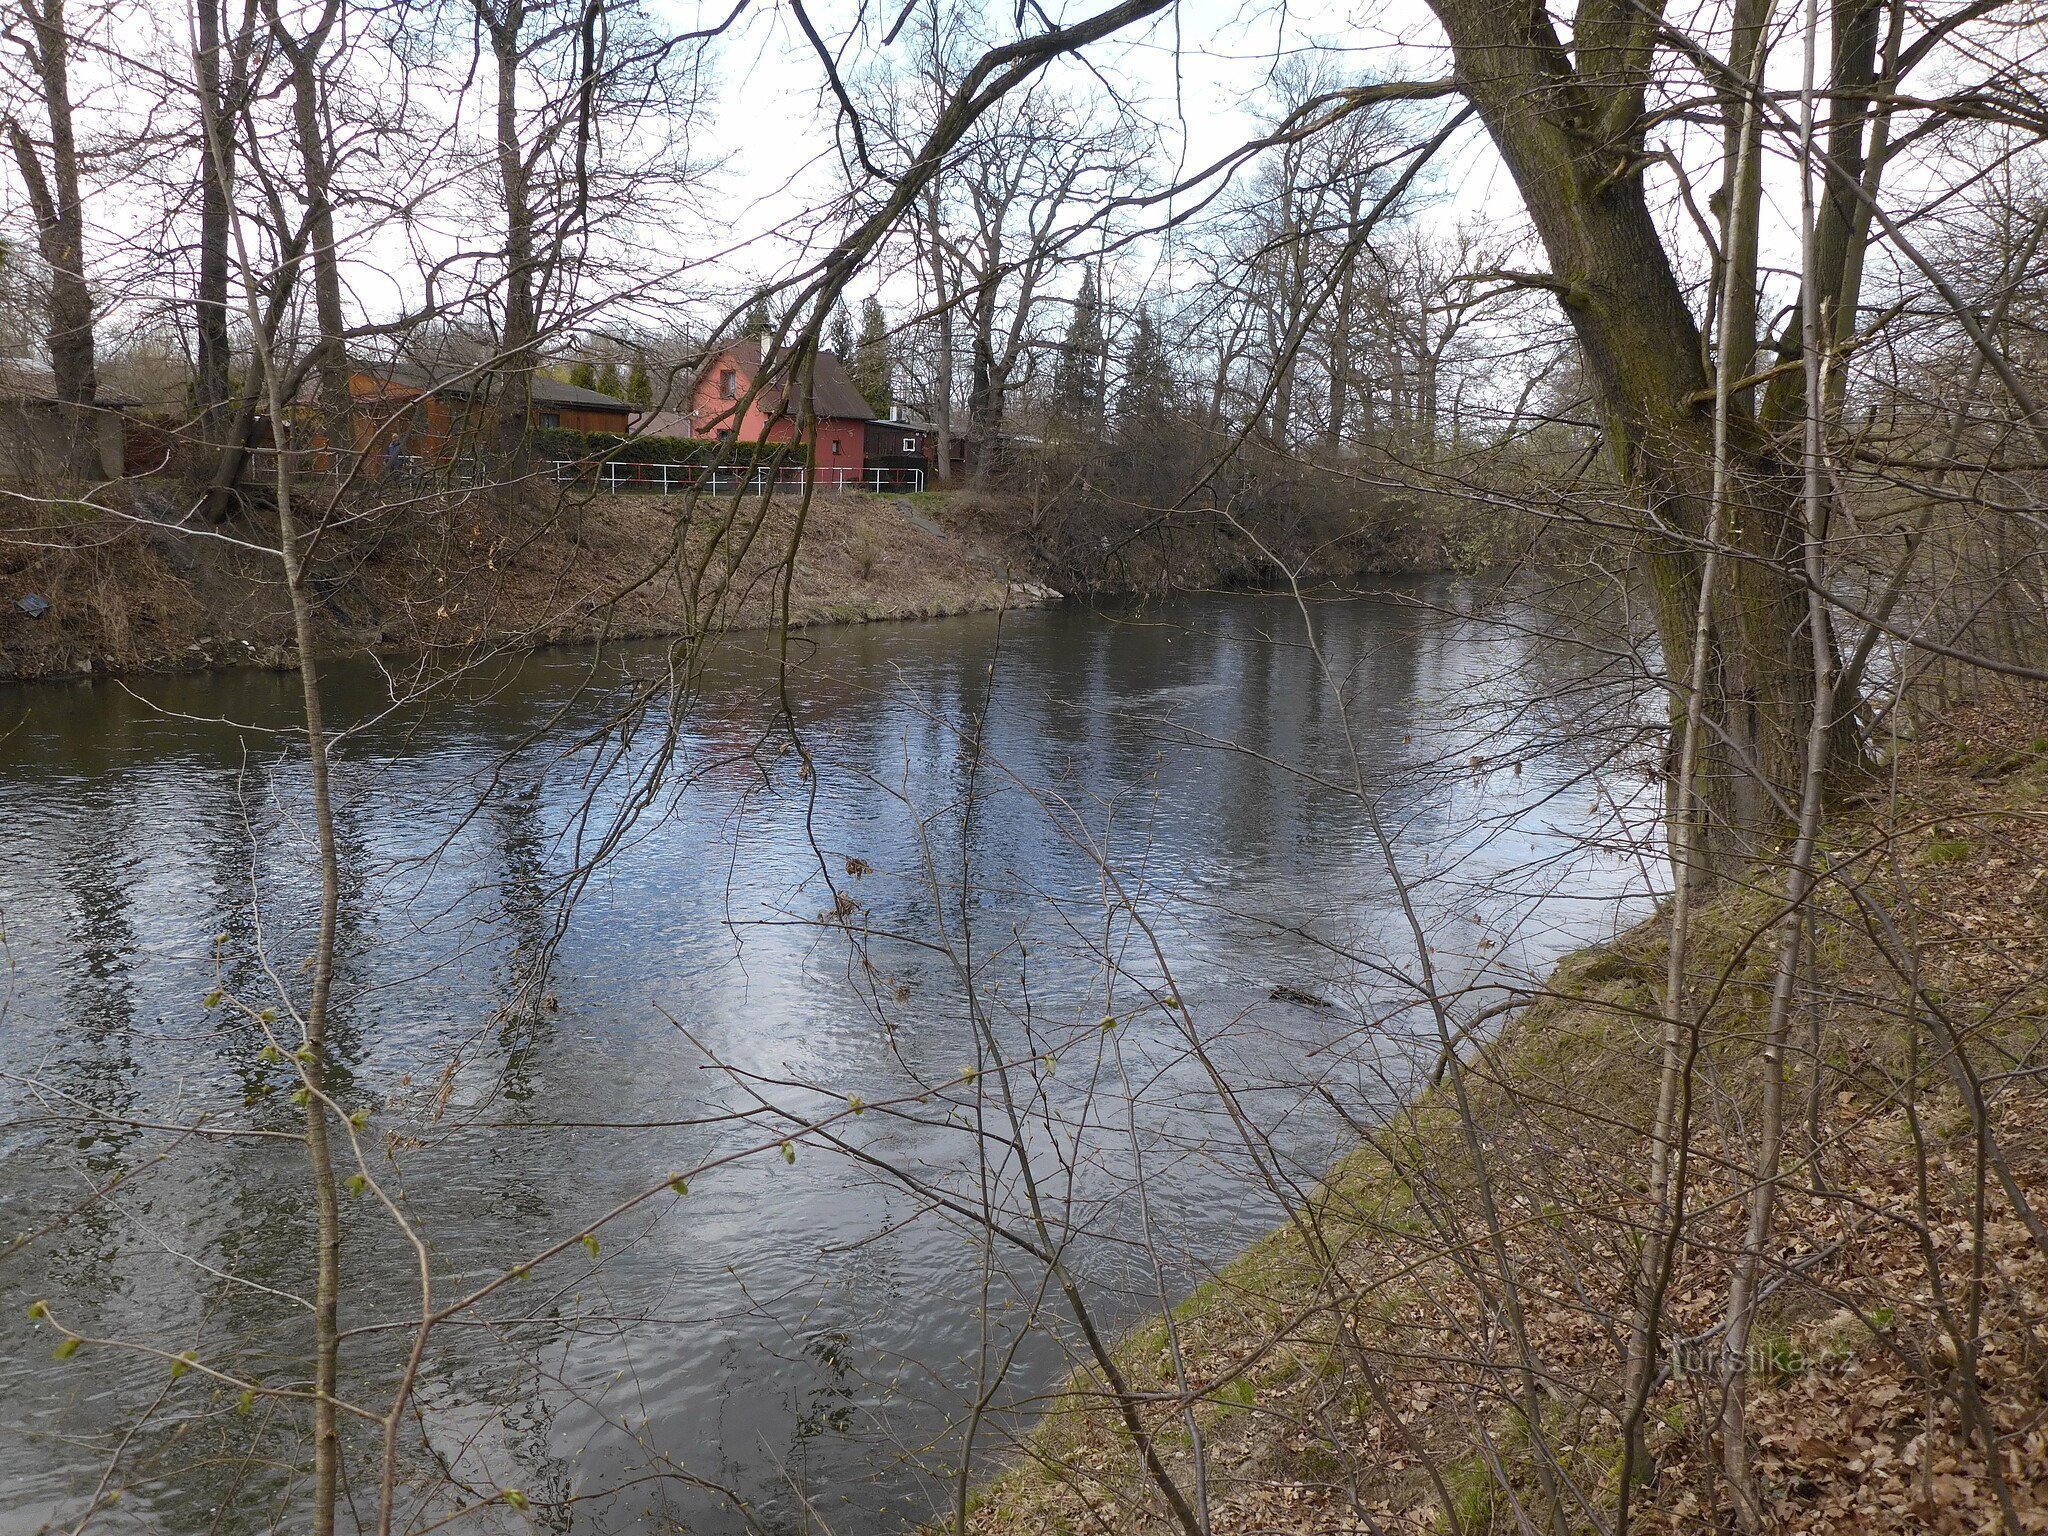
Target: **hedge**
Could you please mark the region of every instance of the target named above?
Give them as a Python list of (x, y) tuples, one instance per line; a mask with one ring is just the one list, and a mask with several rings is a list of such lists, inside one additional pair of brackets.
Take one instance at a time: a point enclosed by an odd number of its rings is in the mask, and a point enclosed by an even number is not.
[(581, 432), (569, 429), (537, 429), (529, 441), (536, 456), (551, 461), (604, 462), (692, 465), (725, 468), (745, 466), (779, 469), (810, 466), (809, 445), (790, 443), (763, 443), (653, 435), (634, 437), (605, 432)]

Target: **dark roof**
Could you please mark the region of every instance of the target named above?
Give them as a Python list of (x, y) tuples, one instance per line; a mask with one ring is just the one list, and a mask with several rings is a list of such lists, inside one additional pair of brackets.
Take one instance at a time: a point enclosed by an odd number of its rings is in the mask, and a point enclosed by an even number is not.
[[(432, 369), (405, 362), (364, 368), (375, 377), (410, 388), (465, 398), (487, 386), (493, 372), (483, 365)], [(629, 412), (635, 409), (630, 401), (535, 372), (531, 379), (531, 398), (536, 402)]]
[(635, 408), (629, 401), (592, 389), (559, 381), (547, 376), (537, 374), (533, 377), (531, 393), (534, 400), (552, 403), (631, 411)]
[[(830, 351), (820, 351), (816, 356), (812, 371), (812, 414), (819, 418), (835, 418), (868, 421), (876, 419), (874, 411), (853, 381), (838, 356)], [(706, 365), (707, 370), (718, 356), (730, 354), (750, 379), (757, 379), (763, 367), (761, 341), (757, 338), (741, 338), (716, 350)]]
[[(39, 404), (57, 404), (53, 369), (49, 365), (36, 360), (11, 358), (0, 360), (0, 398)], [(105, 408), (128, 408), (140, 404), (139, 400), (102, 387), (95, 394), (95, 405)]]

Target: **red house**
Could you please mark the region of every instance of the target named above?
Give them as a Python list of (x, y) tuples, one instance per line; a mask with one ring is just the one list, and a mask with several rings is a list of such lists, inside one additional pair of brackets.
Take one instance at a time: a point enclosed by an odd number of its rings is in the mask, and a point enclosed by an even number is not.
[[(762, 345), (757, 339), (742, 339), (714, 351), (697, 374), (690, 401), (691, 435), (747, 442), (787, 443), (796, 441), (799, 403), (791, 399), (785, 382), (779, 379), (742, 405), (763, 369)], [(867, 472), (866, 433), (874, 413), (835, 355), (820, 351), (812, 365), (810, 385), (813, 425), (808, 442), (820, 485), (863, 484)]]

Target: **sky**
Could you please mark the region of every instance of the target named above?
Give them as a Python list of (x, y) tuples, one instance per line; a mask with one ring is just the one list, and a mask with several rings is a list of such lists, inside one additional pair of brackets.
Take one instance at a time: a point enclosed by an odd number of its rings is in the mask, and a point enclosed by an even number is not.
[[(1440, 75), (1446, 66), (1427, 9), (1417, 0), (1361, 8), (1315, 0), (1300, 5), (1242, 4), (1227, 0), (1183, 0), (1169, 13), (1090, 50), (1084, 64), (1062, 61), (1041, 77), (1044, 89), (1117, 90), (1159, 128), (1161, 155), (1155, 172), (1162, 178), (1215, 162), (1258, 132), (1275, 60), (1311, 48), (1338, 57), (1357, 79)], [(719, 97), (707, 123), (705, 146), (731, 163), (712, 182), (730, 193), (733, 245), (745, 251), (740, 260), (764, 276), (779, 275), (837, 227), (821, 228), (818, 216), (841, 184), (834, 130), (836, 106), (824, 88), (823, 72), (785, 9), (763, 7), (746, 19), (720, 48)], [(1430, 217), (1451, 222), (1506, 213), (1514, 196), (1481, 132), (1473, 130), (1442, 157), (1444, 196)], [(852, 62), (881, 54), (870, 7), (843, 3), (819, 15), (820, 31)], [(679, 27), (701, 26), (725, 7), (686, 0), (659, 0)], [(1061, 22), (1092, 13), (1099, 5), (1068, 3), (1047, 12)], [(855, 294), (872, 291), (869, 278), (855, 281)]]

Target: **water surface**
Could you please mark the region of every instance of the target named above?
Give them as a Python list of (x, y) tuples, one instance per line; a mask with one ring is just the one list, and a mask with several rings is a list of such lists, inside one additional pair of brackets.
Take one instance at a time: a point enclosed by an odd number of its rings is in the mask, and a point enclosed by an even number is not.
[[(794, 747), (764, 642), (734, 641), (687, 699), (605, 728), (668, 664), (666, 647), (542, 653), (401, 709), (377, 667), (335, 665), (329, 683), (345, 888), (333, 1036), (367, 1163), (427, 1244), (438, 1296), (458, 1296), (678, 1171), (732, 1159), (621, 1218), (433, 1336), (405, 1461), (416, 1525), (447, 1513), (427, 1447), (472, 1485), (526, 1490), (536, 1523), (585, 1531), (900, 1530), (945, 1503), (966, 1402), (990, 1399), (976, 1454), (993, 1458), (1071, 1361), (1073, 1328), (1041, 1261), (970, 1213), (1022, 1232), (1040, 1217), (1105, 1323), (1121, 1327), (1187, 1289), (1278, 1217), (1277, 1189), (1303, 1189), (1430, 1053), (1411, 936), (1359, 794), (1370, 794), (1409, 874), (1445, 988), (1529, 973), (1635, 915), (1636, 868), (1588, 847), (1632, 783), (1516, 707), (1532, 686), (1526, 641), (1445, 617), (1456, 588), (1435, 583), (1393, 600), (1318, 604), (1314, 649), (1291, 602), (1223, 596), (1112, 615), (1073, 609), (813, 632), (786, 681), (803, 750)], [(298, 994), (316, 893), (295, 677), (256, 673), (0, 689), (0, 900), (8, 967), (0, 1050), (0, 1532), (70, 1528), (105, 1477), (125, 1492), (94, 1530), (266, 1531), (293, 1505), (289, 1414), (164, 1367), (177, 1350), (272, 1384), (303, 1380), (311, 1224), (303, 1151), (292, 1139), (177, 1131), (296, 1131), (290, 1063), (266, 1059), (261, 1024), (203, 1000), (217, 984), (257, 1009)], [(348, 1203), (346, 1389), (375, 1406), (416, 1304), (412, 1251), (367, 1194)], [(23, 1309), (40, 1296), (76, 1331), (162, 1353), (94, 1344), (60, 1365)], [(797, 1131), (855, 1096), (892, 1107), (835, 1122), (836, 1145)], [(365, 1445), (351, 1442), (352, 1490), (367, 1513)], [(565, 880), (589, 870), (558, 933)]]

